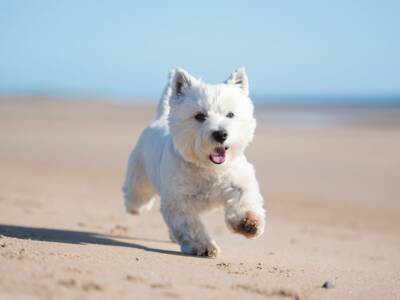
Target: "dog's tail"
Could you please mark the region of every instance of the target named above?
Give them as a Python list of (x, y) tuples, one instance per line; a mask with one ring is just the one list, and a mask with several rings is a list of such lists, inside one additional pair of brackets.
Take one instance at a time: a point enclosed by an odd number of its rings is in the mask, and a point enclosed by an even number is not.
[(169, 76), (168, 81), (161, 97), (158, 104), (156, 118), (158, 119), (162, 118), (167, 117), (170, 111), (170, 98), (172, 94), (172, 82), (175, 75), (175, 69), (174, 69), (170, 72)]

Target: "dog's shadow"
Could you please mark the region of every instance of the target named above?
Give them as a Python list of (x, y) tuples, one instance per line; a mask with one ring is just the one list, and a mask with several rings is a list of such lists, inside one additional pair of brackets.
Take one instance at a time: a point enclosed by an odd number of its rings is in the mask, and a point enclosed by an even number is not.
[[(189, 256), (180, 252), (176, 251), (154, 248), (135, 243), (122, 242), (114, 239), (115, 238), (126, 238), (136, 240), (142, 240), (138, 238), (115, 236), (89, 232), (68, 230), (40, 228), (1, 224), (0, 225), (0, 235), (21, 239), (41, 241), (74, 244), (92, 244), (140, 249), (144, 251), (153, 252), (164, 254), (183, 256)], [(153, 241), (148, 239), (143, 239), (143, 241)], [(166, 242), (164, 241), (155, 241), (158, 242)]]

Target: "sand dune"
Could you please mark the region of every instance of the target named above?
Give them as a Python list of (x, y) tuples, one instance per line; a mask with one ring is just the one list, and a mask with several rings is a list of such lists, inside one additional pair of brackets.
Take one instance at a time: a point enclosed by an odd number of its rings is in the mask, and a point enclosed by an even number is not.
[[(169, 242), (167, 230), (156, 208), (146, 215), (132, 216), (124, 212), (120, 191), (127, 157), (140, 131), (153, 116), (153, 106), (137, 104), (113, 104), (105, 102), (21, 101), (0, 101), (0, 299), (157, 299), (161, 298), (194, 299), (399, 299), (400, 293), (400, 128), (396, 122), (383, 122), (386, 126), (378, 126), (379, 118), (372, 112), (374, 123), (360, 122), (343, 126), (284, 126), (277, 110), (261, 108), (256, 112), (260, 120), (255, 140), (248, 150), (249, 159), (254, 163), (269, 213), (266, 233), (260, 239), (250, 240), (230, 233), (224, 224), (222, 212), (218, 211), (205, 216), (206, 223), (222, 249), (221, 257), (213, 260), (181, 255), (176, 244)], [(335, 288), (328, 289), (320, 288), (325, 281), (331, 282)]]

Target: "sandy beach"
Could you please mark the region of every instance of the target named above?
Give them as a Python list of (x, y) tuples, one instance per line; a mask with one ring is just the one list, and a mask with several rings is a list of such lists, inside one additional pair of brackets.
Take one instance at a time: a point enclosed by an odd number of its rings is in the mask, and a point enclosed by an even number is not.
[[(400, 299), (400, 112), (391, 110), (337, 110), (356, 122), (336, 124), (282, 122), (283, 116), (289, 120), (293, 110), (257, 107), (258, 126), (255, 139), (247, 150), (248, 158), (255, 166), (268, 211), (267, 230), (261, 238), (252, 241), (231, 233), (225, 226), (222, 211), (211, 212), (203, 218), (222, 250), (221, 256), (213, 260), (182, 255), (177, 245), (169, 241), (167, 229), (157, 208), (139, 217), (126, 214), (123, 206), (121, 188), (128, 156), (140, 132), (154, 116), (154, 105), (86, 101), (12, 100), (2, 99), (0, 103), (0, 299), (323, 299)], [(321, 287), (327, 280), (335, 287), (327, 289)]]

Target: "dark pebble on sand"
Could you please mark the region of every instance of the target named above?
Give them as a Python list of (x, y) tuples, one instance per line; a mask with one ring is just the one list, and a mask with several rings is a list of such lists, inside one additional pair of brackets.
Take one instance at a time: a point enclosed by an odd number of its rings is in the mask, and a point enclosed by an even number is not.
[(325, 281), (321, 287), (322, 288), (329, 289), (334, 288), (334, 285), (329, 281)]

